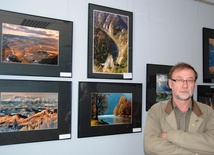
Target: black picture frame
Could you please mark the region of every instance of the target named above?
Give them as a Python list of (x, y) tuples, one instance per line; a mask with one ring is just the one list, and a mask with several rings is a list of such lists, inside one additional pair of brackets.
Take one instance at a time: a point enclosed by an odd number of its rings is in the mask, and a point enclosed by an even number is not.
[[(0, 134), (0, 145), (18, 144), (22, 143), (39, 142), (46, 141), (67, 139), (71, 139), (71, 91), (72, 83), (68, 81), (40, 81), (18, 80), (0, 80), (1, 108), (0, 115), (1, 113), (0, 119), (1, 123), (0, 128), (1, 129)], [(53, 107), (53, 103), (55, 99), (39, 97), (35, 98), (27, 96), (23, 96), (15, 95), (12, 99), (5, 95), (7, 98), (3, 100), (3, 93), (9, 94), (8, 93), (18, 94), (23, 93), (40, 93), (42, 96), (46, 93), (51, 93), (58, 94), (57, 104), (57, 108), (53, 110), (45, 110), (42, 108)], [(10, 122), (8, 119), (15, 118), (14, 122)], [(44, 130), (44, 123), (48, 126)], [(13, 108), (13, 113), (9, 110)], [(8, 122), (13, 123), (13, 125), (8, 124)], [(39, 125), (34, 122), (40, 122)], [(55, 121), (55, 127), (51, 128), (54, 126)]]
[(1, 50), (0, 67), (1, 67), (0, 74), (3, 75), (12, 75), (35, 76), (62, 77), (72, 77), (72, 62), (73, 22), (71, 21), (63, 20), (32, 15), (27, 14), (8, 11), (4, 10), (0, 10), (0, 35), (2, 39), (0, 43)]
[[(168, 74), (172, 66), (168, 65), (152, 64), (146, 64), (147, 70), (146, 88), (146, 111), (148, 111), (151, 107), (151, 106), (160, 101), (166, 100), (170, 98), (171, 94), (171, 92), (168, 86)], [(162, 81), (159, 81), (158, 76), (158, 75), (163, 76), (162, 79)], [(157, 85), (158, 82), (161, 87), (161, 88), (159, 88)], [(162, 89), (160, 90), (158, 89)], [(166, 91), (163, 91), (164, 90)]]
[(201, 102), (213, 108), (214, 110), (214, 85), (197, 85), (197, 101)]
[[(78, 117), (78, 138), (90, 137), (97, 136), (101, 136), (118, 134), (133, 133), (141, 132), (142, 130), (142, 84), (136, 83), (119, 83), (97, 82), (90, 82), (80, 81), (79, 84), (79, 94)], [(110, 124), (107, 120), (106, 124), (105, 120), (99, 119), (99, 122), (105, 122), (101, 124), (93, 126), (91, 123), (95, 120), (92, 116), (92, 109), (94, 108), (92, 100), (94, 94), (99, 94), (97, 93), (102, 93), (106, 95), (112, 97), (112, 96), (108, 94), (121, 93), (128, 93), (132, 94), (131, 115), (129, 118), (131, 119), (131, 122), (119, 124)], [(106, 109), (115, 109), (116, 105), (112, 107), (110, 107), (111, 104), (109, 100), (108, 105), (110, 106)], [(114, 105), (115, 104), (119, 105), (120, 100), (121, 102), (121, 96), (119, 101), (115, 99)], [(116, 118), (114, 114), (112, 114), (114, 119), (113, 118), (114, 122)], [(100, 108), (99, 111), (100, 113)]]
[(207, 28), (203, 27), (203, 82), (206, 83), (214, 83), (214, 29)]
[(92, 4), (89, 3), (88, 16), (88, 74), (88, 78), (95, 78), (118, 79), (123, 79), (132, 80), (132, 59), (133, 47), (132, 43), (133, 37), (133, 13), (131, 12), (117, 9), (98, 5)]

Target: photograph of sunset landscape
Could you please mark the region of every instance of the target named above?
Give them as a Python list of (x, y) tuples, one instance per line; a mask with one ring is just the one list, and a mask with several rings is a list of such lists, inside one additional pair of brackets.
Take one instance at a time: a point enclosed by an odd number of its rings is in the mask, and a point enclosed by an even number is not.
[(2, 53), (1, 62), (6, 63), (32, 64), (54, 65), (59, 65), (58, 63), (59, 47), (59, 31), (40, 28), (18, 25), (6, 23), (2, 23)]

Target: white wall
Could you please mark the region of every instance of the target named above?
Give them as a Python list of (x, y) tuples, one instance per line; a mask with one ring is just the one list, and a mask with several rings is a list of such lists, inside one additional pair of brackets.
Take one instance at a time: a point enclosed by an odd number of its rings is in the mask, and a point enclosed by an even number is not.
[[(146, 114), (145, 109), (146, 93), (146, 63), (173, 65), (178, 62), (185, 61), (193, 65), (197, 70), (199, 74), (198, 84), (202, 84), (202, 27), (214, 28), (214, 6), (204, 4), (194, 0), (107, 0), (54, 0), (50, 1), (38, 0), (0, 0), (0, 9), (48, 17), (69, 20), (73, 21), (74, 25), (73, 42), (73, 76), (71, 80), (73, 84), (72, 105), (72, 139), (34, 143), (0, 146), (0, 155), (10, 155), (14, 154), (21, 155), (35, 155), (39, 154), (66, 155), (95, 155), (99, 154), (106, 155), (112, 154), (123, 155), (143, 155), (143, 133), (124, 134), (108, 136), (105, 136), (77, 139), (78, 101), (78, 81), (84, 80), (91, 81), (105, 81), (110, 82), (115, 80), (103, 79), (87, 79), (87, 41), (88, 3), (92, 3), (115, 8), (134, 12), (133, 13), (133, 80), (116, 80), (117, 82), (124, 82), (143, 83), (143, 107), (142, 111), (143, 115), (143, 126), (144, 126)], [(0, 78), (12, 78), (5, 76), (0, 76)], [(16, 80), (21, 77), (15, 77)]]

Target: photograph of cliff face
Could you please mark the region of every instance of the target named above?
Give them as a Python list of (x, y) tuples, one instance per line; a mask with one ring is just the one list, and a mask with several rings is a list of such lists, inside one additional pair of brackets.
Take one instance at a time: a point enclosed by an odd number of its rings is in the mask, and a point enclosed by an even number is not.
[(129, 43), (129, 26), (128, 28), (129, 21), (129, 17), (127, 16), (112, 13), (96, 10), (94, 10), (93, 13), (93, 68), (93, 73), (118, 74), (128, 73), (129, 63), (128, 65)]
[(1, 102), (0, 103), (0, 133), (4, 132), (25, 131), (33, 130), (56, 129), (58, 126), (58, 115), (57, 111), (58, 107), (58, 93), (49, 93), (37, 92), (33, 93), (23, 92), (1, 92), (0, 95)]
[(92, 93), (91, 96), (91, 126), (108, 125), (128, 124), (131, 124), (132, 122), (132, 94), (130, 93)]
[(59, 45), (59, 31), (52, 30), (18, 25), (6, 23), (2, 23), (2, 53), (1, 62), (6, 63), (32, 64), (54, 65), (58, 65)]

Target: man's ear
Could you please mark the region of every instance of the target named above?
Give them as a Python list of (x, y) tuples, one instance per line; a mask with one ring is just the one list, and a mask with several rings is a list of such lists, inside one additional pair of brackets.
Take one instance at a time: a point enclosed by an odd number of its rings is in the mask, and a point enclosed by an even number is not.
[(168, 81), (168, 85), (171, 90), (172, 82), (169, 78)]

